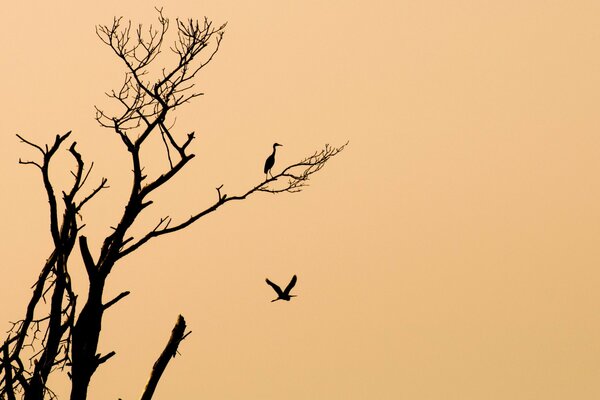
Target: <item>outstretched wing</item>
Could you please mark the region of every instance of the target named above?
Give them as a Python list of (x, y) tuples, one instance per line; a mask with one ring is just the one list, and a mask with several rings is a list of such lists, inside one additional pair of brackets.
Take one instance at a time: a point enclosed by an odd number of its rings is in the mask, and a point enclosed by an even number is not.
[(277, 292), (278, 296), (282, 296), (283, 294), (283, 293), (280, 287), (276, 284), (272, 282), (267, 278), (266, 281), (267, 284), (269, 285)]
[(289, 294), (291, 290), (295, 285), (297, 280), (297, 276), (295, 275), (294, 275), (291, 280), (290, 282), (285, 289), (284, 293), (289, 295)]

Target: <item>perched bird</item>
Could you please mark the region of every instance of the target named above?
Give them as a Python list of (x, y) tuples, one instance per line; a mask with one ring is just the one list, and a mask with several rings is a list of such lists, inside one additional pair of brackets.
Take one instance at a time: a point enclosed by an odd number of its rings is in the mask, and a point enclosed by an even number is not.
[[(274, 143), (273, 146), (273, 151), (271, 155), (266, 159), (264, 168), (264, 172), (266, 175), (266, 179), (268, 179), (268, 174), (272, 171), (270, 171), (273, 166), (274, 166), (275, 160), (276, 147), (278, 146), (282, 146), (282, 145), (278, 143)], [(272, 175), (271, 173), (271, 177), (273, 177)]]
[(270, 302), (273, 302), (279, 300), (283, 300), (290, 301), (292, 297), (296, 297), (296, 295), (291, 295), (289, 294), (293, 287), (295, 286), (297, 279), (296, 275), (295, 274), (283, 292), (280, 287), (276, 284), (272, 282), (267, 278), (266, 283), (270, 285), (276, 292), (278, 294), (278, 298), (275, 299)]

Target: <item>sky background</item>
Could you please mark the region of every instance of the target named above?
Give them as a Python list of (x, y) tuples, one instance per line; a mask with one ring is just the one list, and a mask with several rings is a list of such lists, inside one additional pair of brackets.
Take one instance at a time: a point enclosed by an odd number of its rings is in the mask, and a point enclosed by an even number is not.
[[(116, 267), (107, 285), (106, 300), (127, 289), (133, 293), (105, 314), (100, 351), (118, 353), (95, 374), (90, 399), (134, 399), (140, 396), (153, 363), (166, 342), (178, 314), (184, 315), (192, 332), (164, 375), (154, 398), (267, 399), (600, 399), (600, 183), (600, 149), (598, 109), (600, 102), (600, 3), (596, 1), (261, 1), (203, 1), (163, 2), (164, 12), (169, 18), (208, 17), (217, 23), (229, 22), (220, 52), (197, 80), (204, 95), (176, 112), (178, 133), (196, 132), (193, 162), (157, 195), (154, 206), (139, 223), (140, 232), (166, 215), (182, 219), (214, 202), (216, 186), (233, 195), (262, 179), (262, 167), (274, 141), (281, 143), (275, 168), (298, 160), (325, 145), (351, 144), (319, 173), (304, 192), (292, 195), (259, 195), (224, 207), (184, 231), (154, 240)], [(91, 6), (72, 1), (38, 4), (21, 1), (5, 5), (0, 32), (1, 62), (0, 172), (4, 186), (0, 314), (3, 331), (24, 314), (31, 287), (51, 249), (47, 206), (39, 174), (33, 167), (17, 165), (19, 157), (31, 159), (38, 155), (14, 137), (18, 133), (42, 145), (71, 129), (85, 160), (96, 162), (90, 185), (107, 176), (110, 187), (82, 215), (94, 254), (123, 209), (131, 167), (119, 138), (95, 123), (93, 105), (109, 107), (103, 93), (121, 85), (123, 70), (115, 56), (95, 35), (94, 25), (111, 23), (114, 15), (145, 24), (155, 22), (156, 13), (148, 1), (106, 1)], [(299, 276), (293, 301), (270, 303), (275, 294), (264, 282), (265, 276), (284, 286), (295, 273)], [(64, 150), (52, 171), (56, 185), (67, 183), (69, 160)], [(71, 268), (76, 285), (83, 289), (84, 273), (76, 250)], [(57, 378), (50, 385), (63, 394), (65, 381)], [(154, 168), (164, 167), (164, 157), (157, 153)]]

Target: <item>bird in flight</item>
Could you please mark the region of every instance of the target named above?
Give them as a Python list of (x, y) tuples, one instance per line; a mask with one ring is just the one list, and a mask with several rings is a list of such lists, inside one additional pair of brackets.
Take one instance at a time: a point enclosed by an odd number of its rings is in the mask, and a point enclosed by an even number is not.
[(271, 301), (272, 302), (279, 300), (283, 300), (290, 301), (292, 297), (296, 297), (296, 295), (291, 295), (289, 294), (293, 287), (295, 286), (297, 279), (296, 275), (295, 274), (283, 292), (280, 287), (276, 284), (272, 282), (267, 278), (266, 283), (272, 287), (276, 292), (278, 296), (277, 298)]
[[(266, 159), (264, 168), (264, 172), (266, 176), (266, 179), (268, 179), (268, 175), (271, 171), (271, 169), (274, 165), (275, 161), (276, 146), (282, 146), (282, 145), (278, 143), (274, 143), (273, 146), (273, 151), (271, 155)], [(271, 172), (271, 177), (273, 177), (272, 173)]]

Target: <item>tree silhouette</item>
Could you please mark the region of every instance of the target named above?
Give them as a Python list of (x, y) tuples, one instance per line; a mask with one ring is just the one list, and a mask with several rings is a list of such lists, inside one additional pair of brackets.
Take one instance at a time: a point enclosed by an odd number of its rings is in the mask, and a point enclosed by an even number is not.
[[(49, 206), (50, 226), (53, 250), (41, 269), (23, 318), (13, 324), (0, 348), (0, 398), (12, 400), (18, 398), (33, 400), (56, 397), (46, 383), (51, 373), (62, 371), (69, 376), (71, 383), (71, 400), (87, 399), (89, 384), (97, 368), (116, 354), (113, 350), (101, 355), (98, 348), (104, 312), (128, 295), (128, 290), (109, 300), (104, 299), (104, 290), (113, 267), (123, 258), (139, 249), (154, 238), (181, 230), (230, 202), (243, 200), (256, 193), (263, 192), (272, 193), (297, 192), (303, 189), (312, 174), (316, 173), (346, 146), (334, 147), (328, 145), (296, 163), (286, 166), (278, 173), (235, 194), (226, 195), (222, 185), (216, 188), (216, 200), (207, 208), (194, 211), (189, 218), (177, 222), (166, 215), (140, 235), (131, 234), (131, 228), (143, 211), (152, 206), (154, 191), (165, 185), (195, 157), (190, 148), (195, 138), (194, 132), (181, 135), (166, 123), (175, 109), (203, 94), (195, 89), (195, 78), (219, 51), (226, 24), (215, 26), (211, 20), (175, 20), (176, 38), (170, 50), (175, 56), (175, 63), (169, 68), (156, 65), (155, 61), (165, 45), (165, 38), (171, 23), (158, 9), (158, 25), (146, 28), (115, 18), (111, 25), (97, 26), (96, 32), (101, 41), (111, 49), (127, 70), (121, 88), (106, 94), (118, 106), (119, 112), (109, 113), (96, 106), (96, 119), (100, 125), (113, 131), (120, 139), (131, 161), (132, 169), (124, 172), (131, 174), (130, 193), (120, 217), (97, 251), (90, 250), (86, 236), (82, 234), (84, 207), (109, 187), (104, 177), (94, 186), (87, 185), (94, 164), (85, 162), (69, 132), (55, 136), (51, 145), (39, 145), (17, 134), (22, 142), (39, 152), (40, 157), (33, 160), (19, 160), (20, 164), (31, 165), (40, 171)], [(141, 399), (151, 399), (159, 379), (170, 359), (175, 356), (179, 343), (187, 336), (185, 320), (180, 315), (168, 342), (152, 369), (148, 384)], [(48, 167), (66, 146), (75, 163), (70, 186), (59, 190), (51, 180)], [(143, 168), (157, 160), (141, 156), (149, 140), (160, 135), (170, 167), (155, 176), (146, 176)], [(78, 244), (87, 277), (87, 295), (82, 305), (71, 283), (69, 268), (72, 252)], [(151, 73), (158, 74), (158, 78), (150, 80)]]

